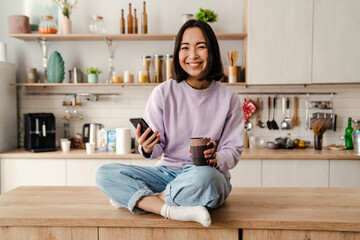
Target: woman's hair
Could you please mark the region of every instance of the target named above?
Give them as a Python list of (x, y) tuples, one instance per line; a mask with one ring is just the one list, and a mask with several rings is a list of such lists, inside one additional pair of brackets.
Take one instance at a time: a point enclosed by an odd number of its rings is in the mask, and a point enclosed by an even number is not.
[(207, 64), (206, 68), (198, 80), (206, 80), (210, 81), (212, 80), (219, 81), (224, 76), (219, 47), (217, 39), (212, 29), (206, 22), (198, 20), (189, 20), (182, 26), (178, 33), (176, 37), (174, 50), (173, 55), (173, 63), (172, 74), (174, 79), (178, 82), (180, 82), (187, 79), (188, 75), (183, 69), (180, 65), (179, 60), (179, 53), (183, 36), (186, 29), (196, 27), (200, 28), (205, 38), (208, 51), (208, 55)]

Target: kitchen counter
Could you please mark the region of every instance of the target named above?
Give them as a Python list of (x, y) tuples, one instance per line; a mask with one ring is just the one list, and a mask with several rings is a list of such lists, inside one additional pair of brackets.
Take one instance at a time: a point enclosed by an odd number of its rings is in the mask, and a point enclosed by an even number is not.
[(107, 197), (97, 187), (20, 187), (0, 196), (0, 238), (11, 239), (16, 237), (23, 239), (30, 238), (29, 233), (35, 239), (42, 239), (37, 234), (42, 234), (44, 240), (46, 236), (65, 236), (75, 234), (75, 239), (111, 239), (108, 234), (119, 236), (127, 236), (123, 239), (144, 239), (145, 235), (150, 237), (145, 239), (175, 239), (174, 236), (183, 236), (178, 239), (242, 239), (246, 240), (263, 239), (277, 240), (292, 239), (360, 239), (360, 189), (297, 188), (234, 188), (226, 202), (222, 207), (209, 211), (212, 219), (212, 223), (209, 228), (203, 228), (199, 223), (174, 221), (154, 214), (132, 214), (126, 209), (115, 209), (110, 205)]
[[(299, 160), (303, 159), (304, 160), (308, 159), (317, 160), (360, 160), (360, 155), (356, 155), (353, 150), (330, 150), (325, 148), (322, 150), (314, 150), (314, 148), (300, 149), (276, 149), (276, 150), (264, 148), (262, 149), (245, 149), (241, 156), (241, 159), (260, 159), (267, 160), (265, 159), (289, 160), (294, 159)], [(86, 154), (86, 151), (82, 149), (71, 149), (69, 153), (64, 153), (60, 150), (52, 152), (31, 153), (23, 149), (18, 149), (0, 154), (0, 159), (71, 159), (140, 159), (144, 158), (139, 154), (117, 154), (114, 152), (96, 152), (92, 154)]]

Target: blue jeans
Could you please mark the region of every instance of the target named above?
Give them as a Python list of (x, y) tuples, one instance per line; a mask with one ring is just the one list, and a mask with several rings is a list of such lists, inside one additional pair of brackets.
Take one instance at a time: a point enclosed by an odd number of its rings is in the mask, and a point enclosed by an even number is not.
[(96, 172), (95, 179), (97, 185), (108, 197), (122, 206), (126, 207), (133, 213), (147, 213), (136, 207), (137, 202), (144, 196), (153, 196), (165, 190), (164, 194), (165, 204), (173, 206), (204, 206), (211, 209), (221, 206), (225, 201), (231, 190), (230, 179), (226, 177), (213, 167), (207, 166), (186, 165), (182, 170), (173, 170), (162, 167), (147, 167), (114, 163), (104, 165), (99, 167)]

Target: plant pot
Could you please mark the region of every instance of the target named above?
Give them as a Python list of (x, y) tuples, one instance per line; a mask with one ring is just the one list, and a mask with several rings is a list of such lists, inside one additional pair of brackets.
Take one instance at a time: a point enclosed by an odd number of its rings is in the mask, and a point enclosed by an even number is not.
[(64, 16), (62, 19), (61, 24), (61, 30), (62, 34), (72, 34), (72, 24), (71, 20), (67, 17)]
[(88, 83), (98, 83), (98, 74), (89, 74), (87, 75), (88, 77)]

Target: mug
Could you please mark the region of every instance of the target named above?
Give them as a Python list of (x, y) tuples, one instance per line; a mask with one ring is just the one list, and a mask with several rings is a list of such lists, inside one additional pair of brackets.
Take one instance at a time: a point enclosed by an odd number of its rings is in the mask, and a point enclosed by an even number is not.
[(216, 143), (209, 138), (205, 137), (199, 137), (195, 138), (190, 138), (190, 145), (192, 156), (192, 160), (194, 165), (198, 166), (202, 166), (209, 165), (209, 161), (213, 156), (215, 152), (215, 150), (213, 153), (210, 158), (205, 158), (204, 153), (205, 150), (216, 147)]

